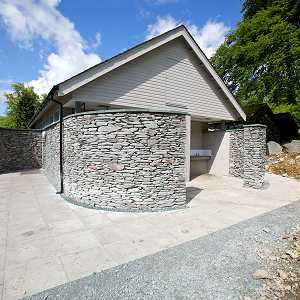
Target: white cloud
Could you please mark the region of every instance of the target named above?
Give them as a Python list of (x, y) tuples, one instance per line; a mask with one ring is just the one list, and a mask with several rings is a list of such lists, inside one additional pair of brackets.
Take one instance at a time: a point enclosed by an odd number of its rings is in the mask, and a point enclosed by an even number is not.
[(39, 94), (48, 92), (53, 85), (66, 79), (87, 68), (100, 62), (101, 58), (95, 53), (87, 51), (89, 49), (98, 47), (101, 41), (101, 35), (96, 33), (95, 41), (90, 45), (83, 39), (70, 20), (62, 15), (57, 8), (60, 0), (42, 0), (38, 1), (32, 0), (0, 0), (0, 15), (12, 40), (28, 48), (32, 48), (35, 39), (40, 38), (51, 43), (55, 47), (56, 51), (48, 55), (47, 60), (39, 74), (38, 78), (29, 82)]
[(211, 21), (209, 20), (203, 27), (199, 29), (196, 25), (188, 25), (189, 30), (190, 32), (193, 36), (200, 47), (209, 58), (213, 55), (216, 49), (224, 42), (226, 33), (231, 29), (222, 22), (217, 22)]
[(0, 85), (8, 85), (13, 83), (13, 80), (9, 79), (0, 79)]
[(94, 49), (98, 48), (101, 45), (102, 41), (102, 37), (100, 32), (97, 32), (95, 35), (94, 42), (93, 40), (90, 44), (90, 47)]
[(179, 25), (180, 25), (180, 23), (172, 17), (168, 15), (164, 17), (157, 17), (157, 18), (156, 22), (147, 26), (147, 29), (146, 40), (154, 37), (172, 29)]
[(12, 91), (7, 87), (8, 81), (9, 80), (0, 80), (0, 116), (5, 114), (6, 109), (7, 105), (6, 104), (6, 100), (5, 93), (8, 93)]
[(153, 37), (163, 33), (176, 27), (184, 23), (200, 47), (209, 59), (213, 55), (215, 51), (221, 44), (224, 41), (226, 33), (231, 29), (222, 22), (218, 22), (209, 20), (202, 28), (200, 28), (188, 21), (186, 22), (182, 22), (175, 19), (172, 16), (168, 15), (164, 17), (158, 17), (155, 23), (148, 25), (147, 30), (146, 39), (149, 39)]
[(6, 93), (7, 93), (11, 92), (11, 88), (10, 86), (13, 82), (13, 80), (9, 79), (0, 79), (0, 104), (4, 105), (6, 102), (5, 92)]
[(6, 101), (5, 93), (9, 92), (8, 91), (4, 89), (0, 88), (0, 104), (4, 104)]
[(0, 100), (0, 116), (5, 115), (6, 109), (6, 104), (1, 102)]

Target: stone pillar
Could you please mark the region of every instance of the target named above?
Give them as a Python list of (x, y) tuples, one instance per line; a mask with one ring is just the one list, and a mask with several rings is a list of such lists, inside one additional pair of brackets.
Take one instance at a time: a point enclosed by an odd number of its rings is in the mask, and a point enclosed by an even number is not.
[(244, 171), (244, 128), (238, 128), (230, 130), (230, 136), (229, 155), (229, 175), (236, 177), (243, 177)]
[(264, 183), (265, 170), (266, 154), (266, 126), (258, 124), (252, 124), (250, 125), (244, 125), (244, 172), (243, 176), (244, 182), (244, 186), (256, 188), (261, 188)]

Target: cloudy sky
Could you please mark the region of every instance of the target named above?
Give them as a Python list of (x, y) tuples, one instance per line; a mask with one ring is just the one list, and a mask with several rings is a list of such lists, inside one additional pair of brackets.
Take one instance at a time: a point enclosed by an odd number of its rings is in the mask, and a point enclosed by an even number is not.
[(0, 114), (4, 114), (5, 108), (4, 93), (9, 91), (11, 82), (23, 82), (34, 87), (37, 93), (47, 93), (54, 84), (58, 83), (79, 72), (141, 42), (173, 28), (182, 23), (186, 25), (206, 55), (210, 57), (218, 46), (223, 42), (225, 36), (241, 18), (240, 10), (241, 4), (240, 0), (125, 0), (0, 0)]

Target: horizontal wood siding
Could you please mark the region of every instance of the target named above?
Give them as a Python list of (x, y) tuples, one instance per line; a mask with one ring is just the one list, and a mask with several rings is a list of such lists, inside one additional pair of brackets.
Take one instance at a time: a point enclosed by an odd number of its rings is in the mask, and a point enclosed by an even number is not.
[[(97, 79), (74, 91), (72, 100), (79, 101), (99, 102), (99, 104), (109, 104), (129, 107), (178, 111), (191, 113), (193, 115), (197, 116), (231, 120), (235, 119), (235, 113), (224, 93), (220, 91), (215, 83), (195, 56), (187, 47), (182, 39), (178, 39), (168, 43), (153, 51)], [(171, 103), (175, 105), (186, 106), (187, 109), (177, 108), (166, 105), (166, 103)]]

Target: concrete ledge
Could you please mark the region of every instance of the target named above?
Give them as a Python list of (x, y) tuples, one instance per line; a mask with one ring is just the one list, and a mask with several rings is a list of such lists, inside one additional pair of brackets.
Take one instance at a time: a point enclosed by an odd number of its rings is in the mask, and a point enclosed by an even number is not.
[(12, 128), (0, 127), (0, 130), (16, 131), (20, 131), (31, 132), (41, 132), (41, 129), (35, 129), (25, 128), (27, 129), (21, 128)]
[(44, 131), (49, 129), (59, 123), (60, 123), (60, 121), (56, 121), (52, 123), (48, 125), (47, 124), (44, 128), (43, 126), (43, 130), (42, 128), (41, 131)]
[(160, 110), (136, 109), (111, 109), (109, 110), (101, 110), (85, 112), (72, 114), (65, 117), (64, 116), (64, 120), (68, 119), (72, 117), (77, 117), (81, 116), (90, 115), (112, 113), (149, 113), (168, 114), (174, 114), (185, 115), (189, 115), (188, 113), (175, 111), (164, 111)]
[(242, 126), (245, 127), (257, 127), (266, 128), (267, 126), (263, 124), (246, 124)]

